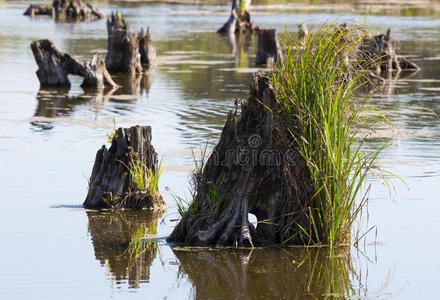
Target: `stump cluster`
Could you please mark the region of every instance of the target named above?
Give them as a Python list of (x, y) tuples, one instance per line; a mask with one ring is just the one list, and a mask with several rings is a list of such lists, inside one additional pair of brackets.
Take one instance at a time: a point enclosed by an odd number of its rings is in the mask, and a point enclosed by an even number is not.
[(58, 50), (51, 41), (47, 39), (32, 41), (31, 47), (34, 57), (39, 68), (36, 73), (42, 87), (62, 87), (69, 88), (71, 84), (68, 78), (69, 74), (82, 76), (84, 79), (81, 85), (83, 87), (98, 87), (106, 85), (112, 86), (116, 86), (108, 73), (103, 60), (96, 54), (91, 61), (81, 62), (73, 56), (67, 53), (64, 53)]
[[(155, 173), (160, 171), (158, 166), (157, 155), (151, 143), (151, 127), (147, 126), (134, 126), (130, 128), (118, 128), (115, 132), (109, 149), (104, 145), (98, 150), (89, 183), (89, 192), (83, 204), (86, 208), (130, 208), (134, 209), (145, 208), (163, 208), (167, 205), (159, 193), (157, 187), (154, 194), (147, 188), (151, 182), (147, 172)], [(140, 177), (135, 177), (132, 169), (135, 166), (139, 167)], [(140, 189), (137, 180), (140, 180), (145, 189)]]
[(128, 73), (130, 74), (139, 73), (148, 68), (155, 62), (156, 52), (151, 40), (149, 30), (144, 32), (143, 28), (136, 36), (136, 34), (122, 17), (121, 13), (112, 13), (111, 17), (107, 21), (108, 43), (108, 51), (105, 60), (107, 68), (111, 73)]
[(50, 16), (58, 20), (79, 20), (96, 19), (100, 19), (106, 16), (102, 13), (91, 4), (87, 2), (80, 0), (54, 0), (51, 6), (43, 6), (39, 5), (31, 4), (24, 13), (24, 15), (32, 16), (33, 17), (37, 15), (45, 15)]

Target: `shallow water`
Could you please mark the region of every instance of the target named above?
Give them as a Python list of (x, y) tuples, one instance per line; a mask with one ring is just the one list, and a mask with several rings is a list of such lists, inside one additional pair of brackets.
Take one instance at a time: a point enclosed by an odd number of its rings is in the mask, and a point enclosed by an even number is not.
[[(439, 117), (432, 112), (440, 113), (440, 43), (440, 18), (435, 14), (416, 11), (410, 16), (359, 15), (353, 12), (353, 6), (327, 13), (328, 6), (321, 6), (321, 10), (297, 11), (283, 7), (256, 8), (254, 22), (260, 26), (295, 31), (298, 23), (305, 21), (312, 27), (321, 22), (334, 19), (364, 21), (375, 31), (383, 32), (390, 26), (402, 53), (412, 55), (423, 71), (373, 92), (371, 102), (386, 112), (393, 123), (393, 128), (378, 128), (375, 138), (381, 141), (391, 137), (392, 146), (379, 158), (383, 164), (406, 181), (406, 185), (394, 179), (391, 190), (373, 179), (368, 214), (364, 214), (362, 228), (377, 225), (356, 248), (335, 250), (290, 248), (247, 251), (171, 249), (163, 240), (173, 229), (177, 216), (173, 194), (185, 197), (193, 163), (191, 150), (216, 143), (229, 110), (234, 108), (234, 99), (246, 96), (254, 67), (256, 40), (242, 41), (234, 48), (214, 31), (225, 21), (227, 9), (215, 6), (192, 5), (130, 4), (120, 9), (134, 30), (149, 26), (158, 54), (158, 66), (148, 74), (137, 78), (118, 76), (114, 80), (124, 87), (118, 90), (84, 91), (79, 87), (81, 79), (73, 77), (71, 90), (39, 90), (35, 64), (29, 45), (35, 39), (50, 38), (60, 50), (88, 60), (97, 51), (104, 54), (106, 47), (105, 20), (83, 23), (55, 23), (49, 18), (29, 18), (22, 16), (22, 2), (9, 2), (0, 9), (0, 201), (0, 286), (2, 299), (50, 299), (107, 298), (228, 299), (284, 298), (289, 299), (344, 298), (438, 299), (437, 287), (439, 262), (436, 237), (440, 235), (439, 205), (437, 200), (440, 171), (440, 138)], [(118, 126), (149, 125), (153, 126), (153, 145), (166, 164), (159, 187), (170, 209), (161, 216), (140, 212), (117, 213), (85, 211), (81, 206), (87, 192), (87, 185), (96, 152), (107, 141), (106, 134), (111, 132), (113, 118)], [(141, 228), (145, 238), (157, 238), (158, 242), (143, 244), (143, 252), (133, 256), (130, 240)], [(102, 2), (103, 11), (108, 14), (112, 8)]]

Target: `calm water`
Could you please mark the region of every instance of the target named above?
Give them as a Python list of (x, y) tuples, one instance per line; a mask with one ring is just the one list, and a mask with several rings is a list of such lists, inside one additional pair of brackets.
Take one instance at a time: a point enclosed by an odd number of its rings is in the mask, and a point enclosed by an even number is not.
[[(423, 71), (373, 92), (371, 103), (385, 111), (393, 122), (393, 128), (378, 128), (376, 138), (392, 138), (392, 146), (379, 158), (386, 168), (402, 177), (407, 185), (395, 180), (391, 191), (373, 179), (368, 212), (362, 216), (362, 228), (377, 225), (357, 248), (328, 250), (294, 248), (245, 251), (171, 249), (163, 240), (175, 227), (177, 215), (172, 194), (185, 197), (192, 165), (191, 148), (198, 149), (207, 143), (215, 144), (235, 98), (244, 97), (247, 93), (255, 59), (255, 40), (242, 41), (234, 48), (226, 38), (216, 35), (215, 31), (226, 19), (227, 9), (215, 6), (150, 5), (119, 8), (134, 29), (149, 26), (158, 54), (158, 67), (147, 75), (132, 79), (120, 75), (114, 79), (124, 88), (99, 92), (83, 91), (79, 86), (81, 79), (73, 77), (71, 90), (39, 90), (35, 64), (29, 45), (35, 39), (50, 38), (60, 50), (88, 59), (97, 51), (106, 55), (106, 33), (105, 20), (86, 23), (56, 23), (46, 17), (33, 19), (22, 16), (23, 2), (7, 2), (0, 10), (0, 299), (106, 299), (110, 298), (187, 299), (285, 299), (358, 298), (438, 299), (439, 266), (440, 206), (438, 198), (440, 173), (440, 120), (433, 112), (440, 113), (440, 18), (426, 10), (394, 10), (392, 16), (354, 14), (354, 7), (343, 7), (335, 12), (326, 12), (329, 8), (299, 12), (272, 6), (267, 9), (260, 6), (255, 10), (254, 22), (260, 26), (295, 31), (298, 23), (305, 21), (311, 26), (333, 19), (366, 21), (373, 31), (384, 31), (390, 27), (402, 53), (413, 56)], [(164, 213), (133, 212), (117, 213), (85, 211), (81, 206), (87, 192), (87, 185), (96, 152), (106, 141), (106, 134), (112, 131), (112, 118), (118, 126), (147, 125), (153, 126), (153, 145), (166, 164), (159, 187), (170, 208)], [(133, 255), (131, 239), (138, 234), (159, 239), (154, 242), (141, 244), (141, 253)], [(110, 13), (110, 4), (102, 3), (103, 12)]]

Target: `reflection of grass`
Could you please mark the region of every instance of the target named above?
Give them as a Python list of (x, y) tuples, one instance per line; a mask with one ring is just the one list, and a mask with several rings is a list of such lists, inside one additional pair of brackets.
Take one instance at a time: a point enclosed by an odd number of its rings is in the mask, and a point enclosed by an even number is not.
[(287, 129), (295, 141), (299, 152), (306, 164), (307, 170), (307, 180), (311, 185), (314, 194), (310, 200), (309, 210), (310, 228), (304, 228), (299, 223), (295, 235), (302, 235), (304, 240), (308, 240), (312, 243), (333, 245), (345, 243), (349, 240), (351, 226), (361, 210), (364, 202), (356, 203), (356, 199), (367, 176), (375, 166), (376, 159), (383, 147), (368, 154), (360, 149), (364, 141), (357, 144), (356, 137), (360, 106), (353, 97), (353, 93), (357, 87), (357, 78), (350, 78), (350, 74), (355, 74), (350, 62), (344, 58), (360, 44), (361, 36), (348, 27), (341, 30), (336, 24), (318, 28), (303, 39), (303, 47), (291, 42), (287, 34), (283, 41), (285, 52), (284, 63), (270, 75), (270, 79), (276, 88), (277, 98), (283, 108), (277, 114), (287, 126)]
[[(151, 248), (155, 247), (156, 241), (149, 240), (144, 237), (145, 229), (142, 225), (137, 230), (131, 239), (127, 250), (131, 257), (137, 258), (147, 252)], [(156, 226), (154, 222), (149, 222), (147, 229), (147, 237), (156, 235), (157, 231)]]

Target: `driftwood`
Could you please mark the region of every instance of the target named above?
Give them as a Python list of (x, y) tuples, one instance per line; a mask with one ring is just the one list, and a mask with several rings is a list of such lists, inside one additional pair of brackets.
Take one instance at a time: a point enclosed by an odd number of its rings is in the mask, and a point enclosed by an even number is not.
[(276, 29), (259, 29), (258, 34), (257, 53), (255, 63), (258, 66), (270, 66), (275, 64), (278, 62), (282, 63), (283, 56), (280, 48), (277, 36)]
[[(248, 33), (253, 31), (253, 26), (250, 19), (250, 13), (248, 12), (248, 8), (250, 5), (251, 0), (232, 0), (232, 5), (231, 12), (230, 16), (227, 21), (217, 32), (220, 33)], [(242, 6), (241, 8), (240, 2), (242, 2)]]
[(139, 49), (139, 41), (137, 36), (125, 21), (120, 13), (112, 14), (111, 16), (107, 21), (108, 43), (108, 51), (105, 60), (107, 68), (111, 73), (133, 73), (142, 72), (143, 70), (141, 63), (141, 55)]
[(50, 16), (56, 19), (64, 19), (83, 20), (95, 18), (96, 19), (100, 19), (105, 17), (104, 14), (97, 10), (92, 4), (85, 2), (81, 0), (56, 0), (52, 2), (52, 6), (44, 6), (31, 4), (24, 13), (24, 15), (32, 16), (41, 15), (45, 15)]
[(141, 191), (136, 184), (130, 170), (133, 163), (141, 165), (142, 179), (145, 187), (148, 187), (148, 183), (147, 169), (153, 172), (158, 171), (157, 154), (151, 144), (151, 127), (147, 126), (134, 126), (130, 128), (120, 128), (116, 130), (112, 139), (111, 147), (108, 150), (105, 145), (97, 152), (95, 161), (89, 183), (89, 192), (83, 204), (86, 208), (165, 208), (166, 204), (157, 190), (153, 196), (147, 189)]
[[(308, 201), (313, 195), (311, 185), (305, 182), (306, 174), (305, 163), (296, 150), (295, 142), (282, 121), (271, 113), (280, 109), (274, 90), (266, 77), (257, 74), (253, 80), (249, 98), (242, 106), (240, 116), (236, 112), (230, 112), (218, 143), (207, 161), (203, 170), (194, 174), (194, 200), (168, 239), (169, 242), (188, 245), (251, 246), (257, 244), (267, 244), (280, 243), (289, 239), (290, 243), (307, 244), (302, 238), (293, 234), (298, 225), (309, 231), (311, 225), (308, 213)], [(248, 213), (254, 214), (261, 223), (256, 227), (248, 222)]]
[(41, 87), (70, 87), (71, 84), (68, 78), (69, 74), (82, 76), (84, 79), (81, 85), (83, 87), (98, 87), (106, 85), (116, 86), (107, 71), (103, 61), (97, 54), (88, 62), (81, 62), (71, 55), (69, 54), (58, 51), (51, 41), (47, 39), (32, 41), (31, 47), (34, 57), (39, 68), (36, 73), (40, 82)]
[(375, 70), (378, 74), (382, 71), (389, 71), (387, 72), (406, 70), (419, 70), (419, 67), (414, 63), (396, 53), (395, 46), (390, 34), (390, 30), (388, 30), (386, 34), (381, 34), (373, 36), (368, 36), (364, 38), (360, 47), (359, 48), (359, 59), (361, 68)]
[(150, 268), (159, 250), (157, 242), (148, 240), (154, 233), (159, 218), (163, 215), (163, 211), (155, 210), (139, 210), (135, 211), (131, 210), (116, 211), (111, 213), (92, 210), (87, 211), (88, 223), (88, 229), (93, 246), (96, 259), (99, 261), (116, 280), (127, 281), (130, 287), (137, 289), (142, 282), (148, 282), (150, 279)]
[(138, 34), (139, 47), (140, 59), (142, 65), (148, 65), (150, 66), (155, 63), (156, 57), (156, 50), (152, 43), (149, 31), (149, 27), (145, 33), (142, 27), (141, 30)]

